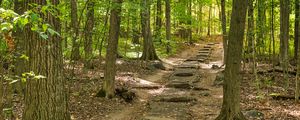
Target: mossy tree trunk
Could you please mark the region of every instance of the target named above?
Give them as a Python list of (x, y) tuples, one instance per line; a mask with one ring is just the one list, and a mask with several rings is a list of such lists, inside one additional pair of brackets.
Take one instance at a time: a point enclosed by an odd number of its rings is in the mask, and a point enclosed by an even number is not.
[(244, 120), (245, 118), (242, 113), (240, 109), (240, 87), (241, 79), (240, 72), (242, 56), (243, 42), (245, 26), (245, 21), (247, 9), (247, 1), (249, 0), (233, 0), (232, 10), (232, 14), (231, 18), (229, 36), (228, 47), (228, 51), (226, 63), (225, 74), (225, 79), (223, 88), (224, 92), (223, 102), (222, 109), (220, 115), (215, 119), (220, 120)]

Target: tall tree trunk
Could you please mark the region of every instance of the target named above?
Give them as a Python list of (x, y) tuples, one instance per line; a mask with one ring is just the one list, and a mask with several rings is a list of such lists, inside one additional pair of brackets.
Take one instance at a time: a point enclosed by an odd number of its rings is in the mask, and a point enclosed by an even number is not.
[(193, 43), (192, 38), (192, 0), (189, 0), (188, 5), (188, 12), (189, 18), (187, 22), (189, 27), (188, 28), (188, 32), (187, 30), (188, 34), (188, 41), (191, 45)]
[[(140, 44), (139, 37), (140, 39), (139, 26), (137, 25), (138, 21), (138, 17), (137, 17), (139, 13), (138, 12), (138, 8), (132, 8), (131, 11), (132, 15), (131, 17), (132, 21), (131, 25), (132, 25), (131, 29), (132, 27), (132, 43), (135, 44)], [(137, 4), (139, 3), (135, 0), (134, 0), (129, 1), (135, 4)]]
[(157, 11), (156, 16), (156, 24), (155, 37), (156, 41), (162, 42), (161, 39), (161, 33), (162, 21), (162, 17), (161, 19), (162, 15), (162, 5), (160, 4), (162, 4), (161, 0), (157, 0), (157, 7), (156, 5), (157, 9), (156, 13)]
[(299, 53), (298, 49), (299, 35), (300, 34), (299, 31), (300, 31), (299, 28), (300, 30), (299, 26), (300, 22), (299, 23), (300, 19), (300, 15), (299, 10), (300, 12), (299, 7), (300, 2), (299, 0), (295, 0), (295, 22), (294, 37), (295, 37), (294, 44), (295, 48), (294, 46), (295, 50), (294, 48), (294, 58), (297, 59), (298, 57), (298, 51)]
[[(68, 109), (68, 103), (66, 87), (66, 80), (64, 79), (63, 70), (62, 39), (57, 35), (49, 36), (48, 40), (45, 40), (36, 33), (27, 28), (24, 32), (27, 34), (26, 38), (28, 47), (26, 50), (28, 54), (29, 60), (28, 70), (34, 72), (35, 76), (30, 76), (26, 83), (25, 106), (23, 116), (23, 120), (70, 120), (70, 115)], [(60, 32), (60, 20), (49, 12), (45, 15), (41, 15), (44, 21), (52, 26), (55, 31)], [(30, 4), (46, 5), (46, 0), (32, 0), (29, 3), (24, 1), (25, 8), (29, 8)], [(59, 5), (59, 0), (51, 0), (51, 3), (55, 6)], [(46, 78), (41, 77), (40, 79), (33, 77), (38, 75), (42, 75)]]
[(171, 9), (170, 0), (165, 0), (165, 4), (166, 8), (165, 6), (166, 11), (165, 9), (166, 24), (166, 37), (167, 43), (166, 50), (168, 55), (171, 51), (170, 40), (171, 42)]
[(200, 6), (199, 10), (200, 9), (199, 13), (200, 11), (199, 15), (200, 13), (199, 18), (199, 25), (200, 23), (199, 28), (199, 35), (202, 36), (203, 30), (203, 22), (202, 18), (203, 14), (202, 16), (203, 12), (202, 14), (203, 8), (203, 6), (201, 2), (199, 6)]
[[(3, 59), (4, 59), (2, 55), (0, 57), (0, 111), (3, 111), (3, 100), (4, 102), (3, 97), (3, 91), (4, 91), (3, 87), (4, 75), (4, 71), (2, 65), (3, 67)], [(0, 112), (0, 120), (4, 120), (3, 112)]]
[[(300, 50), (300, 41), (299, 43), (300, 35), (300, 29), (299, 31), (300, 27), (299, 29), (300, 21), (300, 2), (299, 0), (295, 0), (295, 6), (296, 10), (295, 8), (296, 13), (295, 30), (295, 42), (297, 39), (298, 43), (297, 41), (298, 48), (297, 46), (299, 52)], [(299, 76), (300, 78), (300, 55), (296, 54), (298, 55), (297, 58), (298, 58), (297, 63), (297, 72), (296, 87), (295, 98), (297, 102), (299, 102), (300, 92), (300, 81)]]
[(84, 44), (85, 58), (85, 66), (86, 68), (90, 68), (92, 67), (91, 62), (91, 60), (93, 56), (93, 46), (92, 48), (93, 42), (93, 36), (94, 20), (94, 10), (95, 2), (92, 0), (91, 2), (90, 0), (87, 6), (88, 11), (87, 12), (87, 18), (85, 30), (85, 40)]
[(289, 39), (289, 2), (290, 4), (289, 0), (280, 0), (280, 62), (282, 69), (283, 67), (284, 73), (284, 78), (286, 81), (286, 88), (288, 88), (288, 84), (289, 84), (286, 73), (287, 72), (288, 64), (290, 63), (288, 63)]
[(225, 3), (226, 1), (225, 0), (221, 0), (221, 15), (222, 23), (221, 21), (222, 26), (223, 38), (223, 44), (224, 54), (224, 58), (223, 62), (225, 65), (226, 61), (227, 49), (228, 40), (227, 42), (227, 37), (226, 22), (226, 11), (225, 7), (226, 9)]
[(257, 3), (258, 7), (257, 8), (258, 13), (257, 22), (257, 38), (256, 42), (258, 47), (257, 50), (258, 54), (262, 54), (263, 52), (264, 47), (265, 33), (266, 33), (265, 30), (265, 20), (266, 22), (265, 17), (265, 0), (258, 0)]
[(217, 120), (244, 120), (246, 119), (243, 115), (240, 109), (240, 88), (241, 78), (240, 74), (242, 55), (244, 33), (245, 27), (245, 23), (247, 8), (247, 1), (249, 0), (233, 0), (232, 9), (232, 13), (230, 27), (229, 35), (228, 48), (228, 56), (226, 61), (225, 76), (224, 84), (223, 89), (224, 93), (222, 109), (220, 114), (217, 118)]
[(105, 96), (106, 98), (110, 98), (114, 97), (115, 93), (115, 81), (116, 69), (116, 65), (115, 65), (118, 53), (117, 51), (118, 47), (119, 34), (120, 30), (121, 17), (120, 17), (122, 5), (122, 0), (113, 0), (111, 5), (116, 7), (112, 7), (111, 12), (110, 18), (110, 22), (109, 39), (106, 54), (106, 62), (104, 74), (104, 80), (103, 89), (105, 92)]
[(250, 53), (255, 49), (252, 47), (252, 43), (254, 38), (254, 33), (255, 35), (254, 30), (254, 11), (253, 4), (253, 0), (249, 0), (248, 5), (248, 25), (247, 30), (248, 28), (247, 33), (247, 38), (248, 44), (247, 42), (248, 50), (247, 49), (248, 53)]
[(142, 4), (141, 17), (142, 17), (141, 21), (142, 27), (142, 33), (144, 41), (143, 46), (143, 53), (141, 59), (144, 60), (157, 60), (158, 58), (158, 57), (155, 50), (153, 43), (151, 30), (150, 21), (150, 7), (151, 3), (150, 0), (143, 0), (141, 4)]
[(79, 30), (77, 29), (79, 29), (77, 9), (77, 0), (70, 0), (71, 8), (71, 24), (72, 30), (71, 28), (72, 33), (71, 31), (72, 37), (72, 44), (71, 59), (74, 60), (79, 60), (81, 58), (80, 53), (79, 46), (80, 48), (79, 39), (78, 41), (77, 37), (79, 33)]
[(208, 27), (207, 36), (210, 36), (211, 34), (211, 25), (212, 19), (211, 21), (211, 16), (212, 12), (211, 14), (212, 10), (212, 5), (210, 5), (209, 7), (209, 11), (208, 15), (209, 13), (208, 23)]

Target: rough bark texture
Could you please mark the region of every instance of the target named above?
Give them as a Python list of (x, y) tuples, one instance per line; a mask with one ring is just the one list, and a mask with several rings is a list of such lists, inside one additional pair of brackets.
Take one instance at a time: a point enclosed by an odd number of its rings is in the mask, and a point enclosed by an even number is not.
[(208, 27), (207, 36), (210, 36), (211, 34), (211, 19), (212, 9), (212, 5), (210, 5), (209, 7), (209, 11), (208, 15), (209, 13), (208, 20), (209, 20), (208, 23)]
[(79, 33), (78, 27), (79, 27), (78, 21), (77, 6), (77, 0), (70, 0), (71, 8), (71, 24), (72, 30), (71, 28), (72, 33), (71, 31), (72, 37), (72, 44), (71, 59), (74, 60), (79, 60), (81, 58), (79, 49), (80, 45), (78, 39), (77, 41), (77, 37)]
[[(299, 52), (300, 50), (300, 41), (299, 43), (300, 35), (300, 29), (299, 31), (300, 27), (299, 29), (300, 21), (300, 2), (299, 0), (295, 0), (296, 12), (296, 17), (297, 19), (295, 25), (295, 41), (297, 38), (298, 42), (297, 41), (298, 48), (297, 46), (298, 50)], [(300, 102), (299, 101), (300, 93), (300, 78), (299, 80), (300, 74), (300, 55), (298, 55), (297, 58), (298, 58), (297, 61), (297, 77), (296, 84), (296, 88), (295, 92), (296, 91), (295, 95), (296, 101)]]
[(187, 31), (188, 33), (188, 41), (191, 45), (193, 43), (192, 36), (192, 0), (189, 0), (188, 5), (188, 14), (190, 17), (187, 21), (187, 22), (189, 26)]
[(156, 24), (155, 37), (156, 41), (162, 42), (161, 39), (161, 35), (162, 21), (162, 5), (160, 4), (162, 4), (161, 0), (157, 0), (157, 4), (156, 8), (157, 6), (156, 13), (157, 11), (156, 16)]
[(110, 98), (114, 97), (115, 93), (115, 83), (116, 67), (115, 62), (116, 64), (117, 54), (118, 54), (117, 51), (119, 35), (121, 18), (120, 16), (122, 4), (122, 0), (113, 0), (112, 3), (111, 13), (110, 18), (110, 22), (109, 39), (106, 54), (106, 62), (104, 74), (104, 82), (103, 89), (105, 92), (105, 94), (106, 98)]
[(141, 21), (142, 27), (142, 33), (144, 41), (143, 46), (143, 53), (141, 59), (144, 60), (157, 60), (158, 58), (158, 57), (155, 50), (153, 43), (151, 30), (150, 21), (150, 4), (151, 6), (150, 0), (143, 0), (141, 4), (142, 4), (141, 17), (142, 17)]
[(224, 93), (222, 109), (220, 114), (217, 118), (217, 120), (244, 120), (245, 118), (242, 113), (240, 109), (240, 87), (241, 79), (240, 72), (242, 56), (243, 41), (244, 35), (245, 21), (247, 9), (247, 0), (233, 0), (231, 21), (230, 26), (229, 37), (228, 52), (228, 56), (226, 61), (225, 76), (225, 82), (223, 87)]
[(288, 68), (289, 63), (288, 59), (289, 43), (289, 5), (290, 1), (288, 0), (280, 0), (280, 64), (284, 71), (284, 80), (286, 81), (286, 85), (285, 88), (288, 88), (289, 84), (288, 78), (287, 77), (286, 72)]
[(257, 38), (256, 42), (257, 48), (257, 52), (258, 54), (262, 54), (264, 53), (263, 51), (265, 47), (265, 37), (266, 31), (265, 33), (266, 23), (265, 4), (265, 0), (258, 0), (257, 3), (257, 12), (258, 10), (257, 15), (258, 15), (257, 18), (257, 35), (256, 39)]
[(254, 38), (254, 33), (255, 35), (254, 30), (254, 13), (253, 0), (248, 0), (248, 20), (247, 35), (247, 41), (248, 41), (247, 45), (248, 43), (247, 47), (248, 45), (247, 52), (249, 53), (253, 52), (254, 48), (253, 49), (252, 45)]
[(171, 42), (171, 9), (170, 0), (165, 0), (166, 8), (165, 6), (166, 12), (165, 10), (166, 22), (166, 36), (167, 44), (166, 49), (167, 53), (170, 53), (171, 51), (170, 40)]
[[(68, 111), (68, 107), (67, 92), (65, 88), (65, 84), (66, 80), (64, 79), (63, 70), (63, 59), (62, 50), (61, 39), (58, 35), (51, 36), (46, 40), (40, 37), (38, 33), (32, 31), (27, 27), (25, 31), (26, 35), (25, 39), (27, 40), (26, 45), (27, 45), (26, 49), (27, 55), (29, 58), (28, 70), (34, 72), (35, 75), (41, 75), (47, 78), (36, 79), (32, 77), (28, 78), (26, 84), (26, 90), (25, 94), (24, 101), (25, 106), (23, 116), (23, 120), (70, 120), (70, 116)], [(60, 23), (59, 18), (57, 18), (50, 13), (45, 14), (41, 16), (45, 22), (51, 25), (55, 31), (60, 32)], [(46, 0), (30, 0), (28, 1), (24, 1), (25, 8), (30, 8), (30, 4), (46, 5)], [(59, 4), (59, 0), (51, 0), (51, 3), (55, 6)]]
[(295, 52), (294, 50), (294, 58), (296, 59), (298, 58), (298, 54), (299, 50), (298, 49), (298, 45), (300, 32), (299, 28), (300, 29), (299, 27), (300, 23), (300, 14), (299, 10), (300, 12), (299, 8), (300, 10), (299, 6), (300, 2), (299, 0), (295, 0), (295, 19), (296, 17), (295, 22), (294, 37), (295, 37), (294, 44), (295, 47), (294, 48)]
[(85, 64), (84, 64), (86, 68), (92, 68), (91, 61), (91, 60), (93, 56), (93, 36), (94, 20), (94, 9), (95, 3), (93, 0), (89, 2), (87, 6), (87, 18), (85, 30), (85, 40), (84, 44), (85, 58)]
[[(3, 111), (3, 87), (4, 75), (4, 71), (2, 65), (3, 67), (3, 58), (4, 57), (0, 56), (0, 111)], [(3, 112), (0, 112), (0, 120), (4, 120)]]
[(225, 0), (221, 0), (221, 14), (222, 18), (221, 16), (222, 22), (221, 21), (222, 26), (223, 38), (223, 43), (224, 55), (224, 59), (223, 63), (225, 64), (226, 62), (227, 48), (228, 44), (227, 46), (228, 42), (227, 37), (226, 22), (226, 11), (225, 7), (226, 9), (225, 3), (226, 1)]

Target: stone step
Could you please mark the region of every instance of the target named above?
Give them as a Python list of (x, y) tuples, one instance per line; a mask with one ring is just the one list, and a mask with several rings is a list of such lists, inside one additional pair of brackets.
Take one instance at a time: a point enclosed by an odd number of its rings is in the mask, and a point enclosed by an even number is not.
[(211, 51), (198, 51), (199, 54), (204, 53), (211, 54)]
[(201, 51), (211, 51), (211, 48), (203, 48), (199, 49), (199, 53)]
[(204, 48), (211, 48), (213, 47), (209, 45), (205, 45)]
[(175, 68), (184, 69), (197, 69), (201, 68), (197, 65), (189, 65), (185, 64), (187, 65), (179, 65), (175, 66)]
[(207, 53), (200, 53), (202, 54), (197, 54), (197, 57), (209, 57), (211, 55)]
[(188, 59), (184, 61), (196, 61), (201, 63), (205, 62), (205, 59), (192, 58)]
[(196, 101), (198, 100), (194, 97), (190, 96), (162, 96), (158, 97), (155, 101), (160, 102), (176, 102), (174, 103), (181, 102), (191, 102)]
[(214, 43), (208, 43), (207, 45), (208, 45), (212, 46), (216, 44)]

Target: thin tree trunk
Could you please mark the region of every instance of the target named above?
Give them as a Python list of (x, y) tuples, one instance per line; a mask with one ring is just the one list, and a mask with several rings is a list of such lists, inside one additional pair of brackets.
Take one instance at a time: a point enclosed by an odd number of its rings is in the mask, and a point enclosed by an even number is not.
[(93, 36), (94, 20), (94, 9), (95, 3), (94, 1), (90, 1), (87, 6), (88, 11), (87, 12), (87, 18), (85, 30), (85, 40), (84, 44), (85, 58), (85, 62), (84, 66), (87, 68), (91, 68), (92, 67), (91, 62), (91, 60), (93, 56), (93, 46), (92, 48), (93, 42)]
[[(63, 66), (62, 43), (61, 45), (62, 39), (57, 35), (49, 36), (48, 40), (43, 39), (36, 33), (27, 28), (25, 32), (27, 35), (25, 39), (27, 40), (26, 45), (30, 46), (26, 50), (28, 54), (29, 60), (28, 70), (33, 72), (35, 75), (29, 77), (26, 82), (26, 93), (24, 98), (25, 102), (25, 106), (23, 116), (23, 120), (70, 120), (70, 115), (68, 109), (68, 103), (66, 87), (66, 81), (63, 74)], [(50, 13), (46, 13), (46, 16), (41, 15), (44, 21), (52, 26), (54, 30), (60, 33), (60, 23), (59, 19)], [(29, 6), (32, 4), (42, 5), (46, 5), (46, 0), (31, 0), (30, 2), (26, 1), (24, 2), (25, 8), (30, 9)], [(55, 6), (59, 5), (59, 0), (51, 0), (51, 3)], [(36, 78), (39, 75), (46, 77)]]
[(77, 29), (79, 29), (77, 9), (77, 0), (70, 0), (71, 8), (71, 24), (72, 30), (71, 28), (72, 33), (71, 31), (72, 37), (72, 44), (71, 59), (74, 60), (79, 60), (81, 58), (79, 48), (80, 47), (79, 40), (78, 41), (77, 37), (79, 33), (79, 30)]
[(208, 23), (208, 27), (207, 36), (210, 36), (211, 34), (211, 25), (212, 19), (211, 21), (211, 16), (212, 12), (211, 14), (212, 10), (212, 5), (210, 5), (209, 7), (209, 11), (208, 15), (209, 13)]
[(226, 62), (225, 73), (225, 77), (223, 89), (224, 93), (222, 109), (220, 115), (215, 119), (220, 120), (244, 120), (246, 119), (240, 109), (240, 90), (241, 78), (240, 73), (242, 56), (243, 42), (245, 26), (245, 22), (247, 10), (247, 1), (249, 0), (233, 0), (232, 11), (229, 36), (228, 47), (228, 56)]
[[(3, 58), (4, 57), (0, 56), (0, 111), (3, 111), (3, 100), (4, 102), (3, 97), (3, 90), (4, 92), (3, 87), (4, 75), (4, 71), (2, 65), (3, 67)], [(0, 120), (4, 120), (3, 112), (0, 112)]]
[(155, 38), (157, 42), (158, 40), (161, 44), (162, 41), (161, 40), (161, 33), (162, 21), (162, 17), (161, 19), (162, 15), (162, 5), (161, 0), (157, 0), (157, 6), (155, 7), (157, 7), (156, 11), (157, 9), (156, 13), (157, 11), (156, 16), (156, 23)]
[(116, 66), (116, 61), (118, 52), (117, 52), (120, 28), (121, 18), (120, 16), (121, 12), (122, 4), (122, 0), (113, 0), (112, 2), (112, 6), (116, 6), (111, 9), (110, 22), (109, 39), (107, 48), (106, 59), (106, 64), (104, 74), (104, 82), (103, 89), (105, 92), (105, 96), (106, 98), (110, 98), (114, 97), (115, 93), (115, 84)]
[(166, 19), (166, 37), (167, 43), (166, 50), (168, 55), (171, 51), (170, 40), (171, 42), (171, 11), (170, 0), (165, 0), (166, 6), (165, 4), (166, 8), (164, 9), (166, 9), (165, 13)]
[[(296, 10), (295, 8), (296, 13), (295, 30), (295, 42), (297, 38), (298, 51), (300, 51), (300, 41), (299, 43), (300, 35), (300, 29), (299, 31), (300, 27), (299, 29), (300, 21), (300, 2), (299, 0), (295, 0), (295, 6)], [(296, 83), (295, 98), (296, 102), (299, 102), (300, 92), (300, 78), (299, 80), (300, 74), (300, 55), (296, 54), (298, 55), (297, 58), (298, 58), (297, 61), (297, 72)]]
[(253, 73), (255, 70), (255, 46), (254, 33), (255, 35), (254, 28), (254, 15), (253, 0), (249, 0), (248, 5), (248, 23), (247, 38), (248, 44), (247, 42), (248, 46), (247, 44), (248, 48), (247, 51), (248, 53), (252, 53), (252, 58), (251, 60), (253, 64), (252, 66), (251, 64), (252, 68), (251, 66)]
[(226, 8), (225, 3), (226, 1), (225, 0), (221, 0), (221, 14), (222, 12), (221, 16), (222, 22), (221, 21), (222, 26), (223, 40), (224, 57), (223, 64), (227, 63), (226, 62), (227, 44), (228, 43), (227, 38), (226, 22), (226, 13), (225, 6)]
[(188, 28), (188, 32), (187, 30), (188, 34), (188, 41), (191, 45), (193, 43), (192, 38), (192, 0), (189, 0), (188, 5), (188, 12), (189, 18), (187, 22), (189, 26)]
[(299, 0), (295, 0), (295, 24), (294, 28), (295, 26), (294, 33), (294, 38), (295, 36), (294, 45), (294, 49), (295, 47), (294, 52), (294, 58), (297, 59), (298, 57), (298, 47), (299, 37), (298, 37), (300, 33), (299, 34), (300, 29), (299, 31), (300, 28), (299, 27), (300, 21), (299, 23), (300, 19), (299, 6), (300, 1)]

